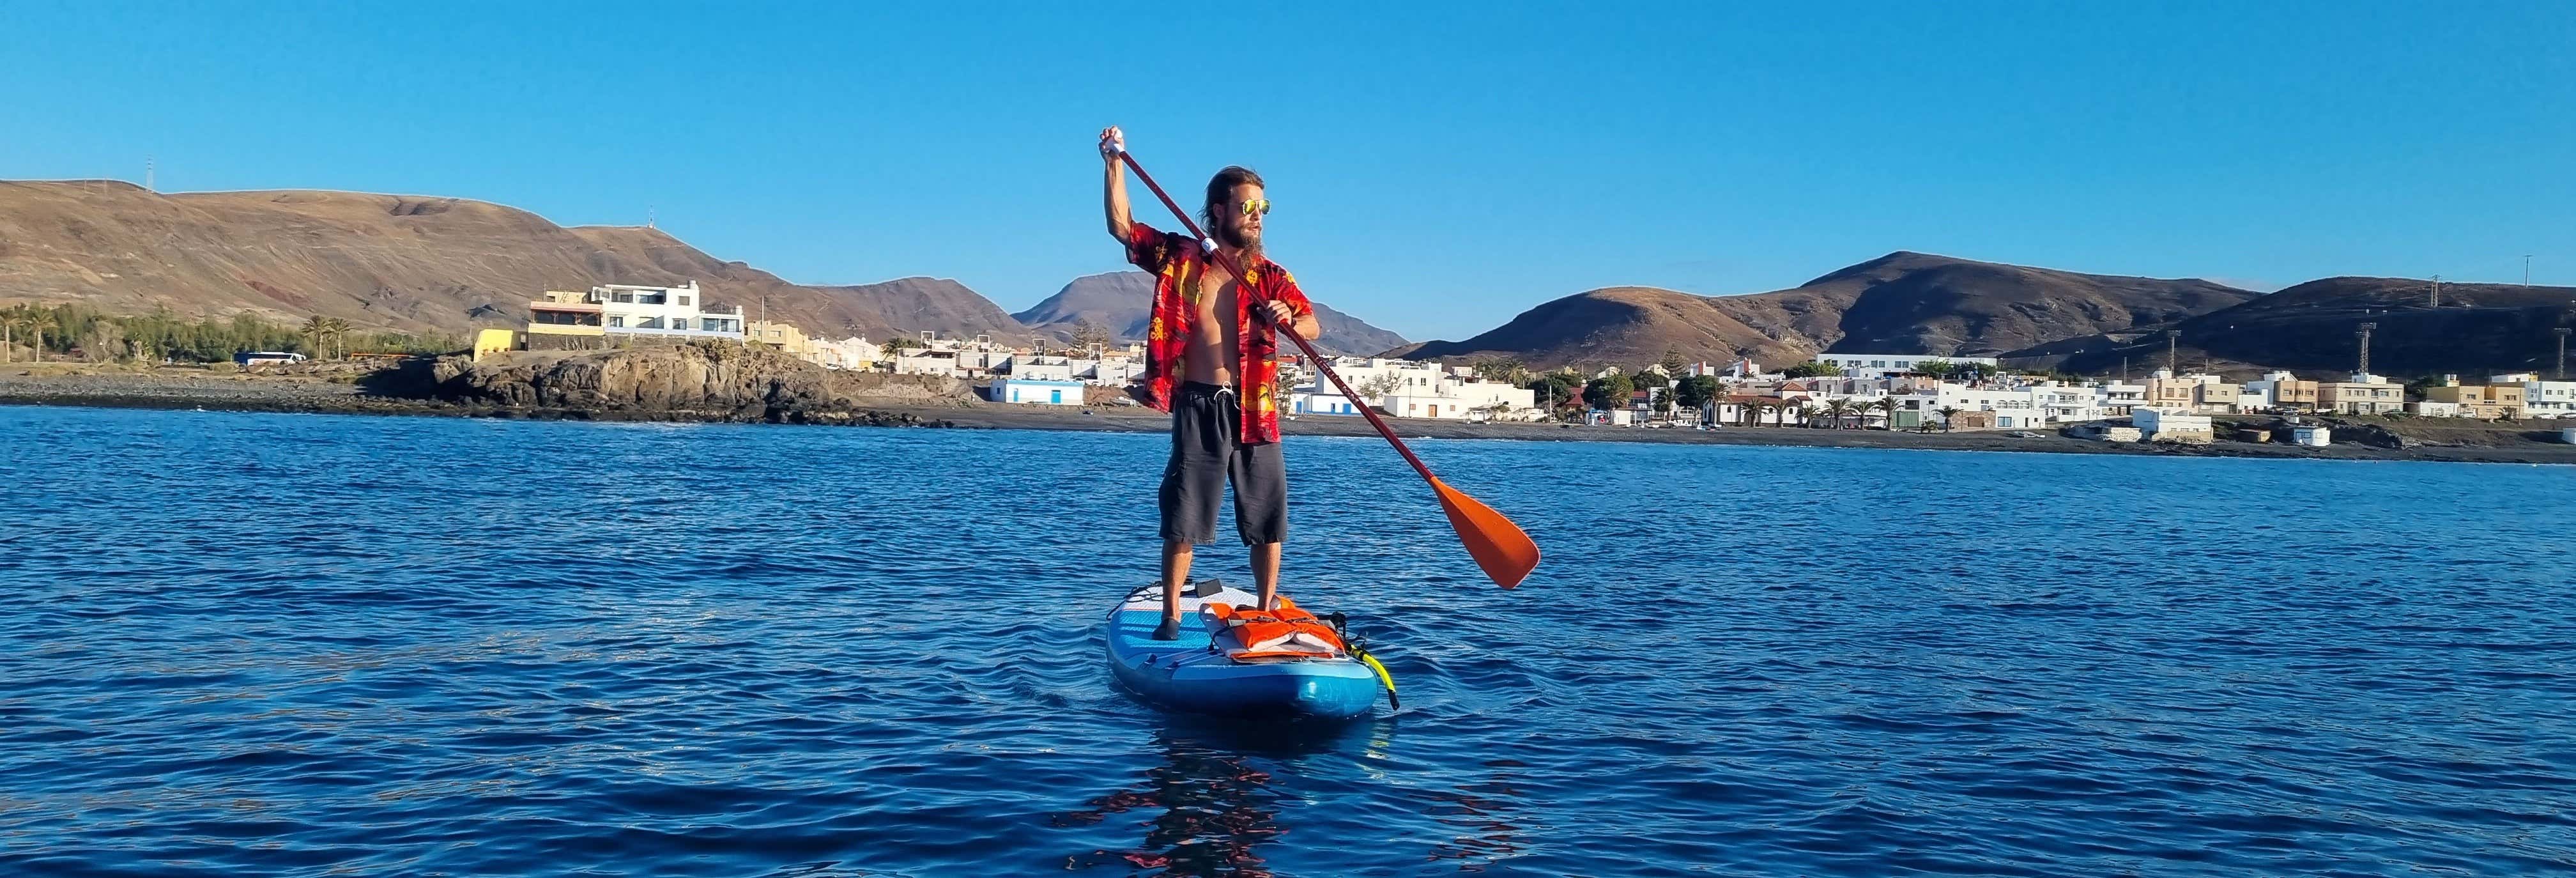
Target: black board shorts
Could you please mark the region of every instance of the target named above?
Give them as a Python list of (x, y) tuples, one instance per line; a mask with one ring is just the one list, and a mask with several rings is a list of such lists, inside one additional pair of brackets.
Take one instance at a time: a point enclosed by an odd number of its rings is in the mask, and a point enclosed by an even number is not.
[(1239, 445), (1241, 405), (1234, 390), (1205, 383), (1185, 382), (1177, 389), (1173, 403), (1172, 449), (1160, 486), (1161, 537), (1165, 543), (1213, 544), (1222, 491), (1230, 480), (1233, 487), (1237, 528), (1244, 543), (1253, 546), (1284, 542), (1286, 527), (1286, 482), (1279, 443)]

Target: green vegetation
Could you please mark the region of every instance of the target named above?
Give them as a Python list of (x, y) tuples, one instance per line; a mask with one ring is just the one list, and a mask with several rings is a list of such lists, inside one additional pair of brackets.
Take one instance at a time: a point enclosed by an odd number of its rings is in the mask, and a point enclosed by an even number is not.
[[(0, 311), (0, 324), (10, 343), (28, 345), (41, 360), (69, 357), (76, 349), (84, 360), (95, 362), (127, 361), (228, 362), (239, 352), (272, 350), (298, 352), (320, 360), (330, 352), (445, 353), (466, 347), (454, 338), (383, 332), (355, 334), (344, 320), (314, 317), (298, 328), (275, 324), (246, 313), (224, 318), (183, 319), (165, 308), (140, 316), (107, 315), (77, 304), (46, 307), (20, 305)], [(10, 350), (11, 344), (0, 344), (0, 351)]]
[(1583, 384), (1575, 375), (1560, 371), (1537, 376), (1520, 385), (1535, 392), (1537, 405), (1543, 408), (1570, 408), (1582, 401)]
[(1608, 410), (1626, 407), (1635, 387), (1628, 375), (1618, 374), (1585, 383), (1582, 393), (1583, 400), (1593, 408), (1599, 410)]
[(1811, 361), (1794, 365), (1784, 370), (1786, 376), (1792, 378), (1831, 377), (1840, 375), (1841, 371), (1838, 367)]
[(1702, 409), (1717, 398), (1723, 392), (1722, 384), (1713, 376), (1695, 376), (1683, 380), (1676, 390), (1676, 400), (1681, 406), (1695, 410)]
[(1472, 371), (1479, 377), (1489, 381), (1520, 385), (1529, 379), (1528, 371), (1519, 359), (1506, 356), (1479, 358), (1471, 364)]
[(1937, 359), (1920, 361), (1915, 367), (1915, 371), (1937, 379), (1945, 379), (1959, 371), (1959, 367), (1950, 361)]

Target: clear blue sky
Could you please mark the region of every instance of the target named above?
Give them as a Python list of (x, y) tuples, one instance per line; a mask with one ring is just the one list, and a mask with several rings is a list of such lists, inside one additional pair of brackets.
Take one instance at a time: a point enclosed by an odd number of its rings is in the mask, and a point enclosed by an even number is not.
[(916, 274), (958, 278), (1013, 311), (1035, 303), (1073, 276), (1123, 267), (1097, 216), (1097, 128), (1123, 124), (1139, 157), (1174, 189), (1195, 190), (1218, 165), (1245, 162), (1271, 179), (1271, 249), (1319, 299), (1413, 338), (1463, 338), (1551, 298), (1609, 284), (1650, 284), (1710, 295), (1773, 290), (1898, 248), (2102, 273), (2199, 276), (2266, 288), (2339, 273), (2518, 281), (2528, 252), (2535, 282), (2576, 284), (2576, 4), (1921, 4), (1794, 11), (1781, 4), (1273, 8), (1243, 16), (1213, 4), (770, 5), (328, 3), (31, 5), (0, 0), (0, 178), (139, 177), (151, 155), (163, 190), (322, 188), (465, 196), (528, 208), (562, 224), (659, 224), (705, 251), (809, 283), (863, 282)]

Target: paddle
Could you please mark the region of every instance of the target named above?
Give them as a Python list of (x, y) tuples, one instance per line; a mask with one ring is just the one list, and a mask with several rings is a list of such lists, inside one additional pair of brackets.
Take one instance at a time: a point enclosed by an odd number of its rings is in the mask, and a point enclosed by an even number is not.
[[(1537, 565), (1541, 555), (1534, 542), (1515, 523), (1486, 505), (1440, 481), (1371, 407), (1363, 402), (1355, 407), (1434, 490), (1446, 516), (1469, 554), (1494, 582), (1507, 589), (1518, 585)], [(1207, 235), (1123, 147), (1117, 156), (1173, 213), (1207, 253), (1238, 279), (1244, 274), (1227, 254), (1211, 246)], [(1325, 357), (1290, 325), (1277, 325), (1279, 334), (1291, 340), (1347, 400), (1363, 400), (1330, 366)]]

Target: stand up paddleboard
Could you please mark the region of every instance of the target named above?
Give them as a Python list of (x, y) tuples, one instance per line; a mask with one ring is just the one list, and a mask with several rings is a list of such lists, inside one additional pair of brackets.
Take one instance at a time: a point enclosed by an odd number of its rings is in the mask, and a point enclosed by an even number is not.
[(1210, 578), (1191, 585), (1180, 595), (1181, 623), (1179, 640), (1153, 640), (1162, 612), (1162, 586), (1149, 584), (1130, 593), (1108, 614), (1107, 658), (1113, 674), (1127, 689), (1149, 703), (1176, 710), (1229, 716), (1346, 719), (1369, 712), (1382, 685), (1393, 704), (1394, 685), (1374, 659), (1336, 630), (1315, 628), (1245, 645), (1237, 632), (1263, 630), (1244, 626), (1247, 619), (1265, 621), (1270, 617), (1246, 615), (1259, 598)]

